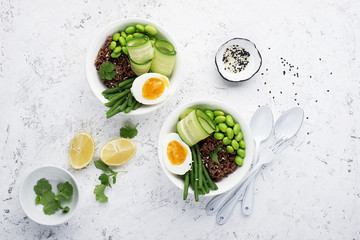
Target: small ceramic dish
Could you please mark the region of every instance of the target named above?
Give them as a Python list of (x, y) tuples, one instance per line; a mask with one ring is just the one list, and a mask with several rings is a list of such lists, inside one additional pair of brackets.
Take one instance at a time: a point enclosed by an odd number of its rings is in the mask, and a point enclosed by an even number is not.
[[(254, 154), (254, 143), (250, 128), (239, 112), (222, 102), (213, 100), (196, 100), (183, 105), (174, 110), (165, 121), (160, 131), (158, 142), (158, 155), (161, 166), (168, 179), (180, 189), (184, 189), (184, 183), (183, 176), (174, 174), (172, 173), (166, 168), (163, 157), (163, 146), (162, 142), (169, 133), (176, 133), (176, 126), (179, 119), (179, 115), (186, 109), (190, 107), (198, 107), (204, 109), (217, 110), (221, 110), (228, 114), (231, 114), (236, 122), (240, 124), (246, 146), (246, 156), (243, 165), (239, 167), (232, 173), (218, 182), (216, 182), (218, 190), (214, 191), (212, 190), (204, 196), (213, 196), (221, 194), (233, 188), (243, 179), (250, 169)], [(193, 194), (193, 190), (189, 187), (189, 193)]]
[[(63, 223), (69, 220), (74, 214), (78, 204), (79, 198), (79, 192), (77, 183), (74, 177), (71, 173), (66, 170), (59, 167), (53, 166), (44, 166), (35, 169), (29, 172), (23, 179), (20, 188), (19, 194), (19, 198), (20, 204), (27, 216), (35, 222), (44, 225), (58, 225)], [(39, 180), (43, 178), (47, 179), (52, 186), (52, 190), (56, 195), (57, 191), (57, 184), (60, 183), (69, 182), (73, 187), (73, 194), (70, 200), (62, 202), (63, 206), (67, 206), (70, 208), (70, 212), (64, 213), (60, 210), (55, 213), (51, 215), (46, 215), (43, 210), (43, 205), (41, 204), (36, 205), (35, 202), (36, 194), (34, 191), (34, 187), (37, 183), (38, 179)]]
[(172, 74), (170, 78), (169, 77), (170, 83), (169, 92), (166, 100), (158, 104), (152, 105), (143, 105), (139, 108), (126, 114), (128, 115), (139, 115), (146, 114), (152, 112), (156, 110), (165, 104), (175, 93), (181, 80), (180, 74), (181, 70), (181, 52), (177, 45), (175, 40), (169, 35), (167, 31), (157, 24), (148, 20), (139, 18), (134, 18), (132, 19), (121, 19), (111, 23), (96, 33), (89, 46), (86, 57), (86, 74), (87, 80), (94, 95), (98, 98), (101, 103), (106, 103), (108, 100), (103, 97), (102, 92), (107, 89), (101, 80), (97, 71), (94, 64), (95, 60), (97, 57), (99, 50), (104, 44), (106, 40), (107, 36), (111, 36), (118, 31), (124, 29), (128, 26), (137, 24), (141, 24), (146, 25), (151, 24), (155, 26), (158, 30), (157, 38), (160, 39), (166, 40), (172, 43), (177, 53), (175, 67)]
[[(259, 71), (262, 64), (262, 58), (259, 52), (254, 43), (247, 39), (241, 38), (234, 38), (221, 45), (216, 54), (215, 59), (215, 63), (218, 71), (221, 76), (226, 80), (232, 82), (240, 82), (248, 80), (251, 78)], [(245, 54), (249, 54), (250, 55), (246, 58), (248, 62), (242, 70), (235, 73), (232, 72), (232, 70), (227, 70), (227, 66), (231, 66), (231, 69), (242, 67), (244, 67), (236, 63), (235, 66), (233, 61), (231, 65), (225, 65), (224, 60), (225, 62), (229, 59), (223, 57), (227, 49), (233, 46), (238, 46), (244, 50), (245, 50)], [(239, 59), (239, 54), (235, 54), (235, 59)], [(229, 64), (229, 62), (225, 63)]]

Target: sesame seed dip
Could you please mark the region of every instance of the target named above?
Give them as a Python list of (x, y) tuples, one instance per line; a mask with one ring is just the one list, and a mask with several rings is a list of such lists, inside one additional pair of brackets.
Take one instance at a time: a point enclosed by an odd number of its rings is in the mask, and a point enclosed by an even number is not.
[(248, 64), (249, 63), (250, 53), (248, 52), (243, 48), (238, 45), (233, 45), (228, 47), (227, 47), (223, 55), (223, 56), (222, 60), (224, 65), (224, 70), (225, 70), (232, 73), (238, 73), (244, 70)]

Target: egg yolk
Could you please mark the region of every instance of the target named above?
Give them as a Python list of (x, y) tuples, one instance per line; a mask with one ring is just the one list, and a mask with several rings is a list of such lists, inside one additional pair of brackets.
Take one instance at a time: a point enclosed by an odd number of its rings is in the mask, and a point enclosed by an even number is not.
[(157, 99), (158, 98), (163, 94), (165, 87), (169, 85), (168, 81), (165, 79), (153, 78), (149, 78), (144, 84), (142, 90), (142, 94), (144, 98), (151, 100)]
[(169, 143), (167, 147), (167, 155), (169, 160), (172, 165), (180, 165), (185, 161), (187, 154), (187, 150), (178, 142), (174, 140)]

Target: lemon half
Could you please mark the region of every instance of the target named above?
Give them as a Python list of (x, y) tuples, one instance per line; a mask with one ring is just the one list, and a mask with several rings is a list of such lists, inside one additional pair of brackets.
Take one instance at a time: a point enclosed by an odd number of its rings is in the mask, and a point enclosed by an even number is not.
[(110, 166), (119, 166), (124, 164), (130, 160), (135, 154), (137, 149), (136, 150), (136, 146), (133, 141), (130, 140), (125, 138), (117, 138), (112, 140), (111, 140), (105, 144), (104, 145), (101, 150), (100, 156), (102, 161), (106, 164)]
[(95, 149), (95, 143), (93, 137), (88, 133), (84, 132), (80, 132), (76, 134), (75, 135), (70, 144), (69, 155), (69, 159), (71, 166), (75, 169), (80, 169), (86, 166), (90, 163), (93, 158)]

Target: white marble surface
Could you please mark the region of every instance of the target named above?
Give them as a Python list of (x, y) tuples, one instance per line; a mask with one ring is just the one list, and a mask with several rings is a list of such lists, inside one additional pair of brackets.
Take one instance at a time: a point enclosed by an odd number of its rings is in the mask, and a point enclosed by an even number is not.
[[(360, 63), (360, 2), (355, 0), (281, 1), (239, 1), (141, 0), (121, 1), (84, 1), (56, 0), (52, 1), (0, 0), (0, 167), (0, 239), (225, 239), (360, 239), (360, 172), (358, 160), (360, 145)], [(272, 165), (264, 170), (257, 182), (254, 213), (248, 217), (241, 214), (239, 204), (230, 222), (223, 226), (216, 225), (214, 217), (205, 216), (204, 208), (210, 198), (201, 198), (197, 204), (192, 199), (182, 202), (182, 192), (170, 183), (160, 168), (156, 152), (158, 131), (167, 115), (176, 107), (191, 100), (206, 97), (220, 99), (239, 109), (248, 121), (258, 105), (268, 104), (273, 110), (276, 118), (283, 111), (298, 104), (305, 109), (306, 119), (295, 143)], [(84, 66), (87, 45), (93, 33), (109, 22), (123, 17), (139, 17), (151, 19), (166, 28), (177, 40), (185, 61), (183, 80), (178, 94), (165, 106), (153, 114), (143, 117), (118, 116), (108, 120), (104, 119), (106, 110), (93, 95), (86, 81)], [(53, 227), (41, 226), (29, 220), (19, 206), (18, 192), (21, 179), (30, 168), (52, 163), (70, 170), (80, 183), (81, 201), (78, 211), (68, 223)], [(122, 167), (130, 172), (118, 177), (118, 182), (108, 194), (110, 203), (104, 204), (97, 203), (92, 192), (100, 172), (92, 165), (80, 171), (72, 170), (67, 160), (68, 146), (73, 135), (80, 130), (90, 132), (96, 140), (96, 158), (102, 145), (110, 139), (118, 136), (118, 129), (128, 122), (139, 123), (139, 135), (134, 139), (139, 150), (134, 159)], [(263, 68), (252, 80), (241, 84), (230, 84), (220, 78), (214, 65), (214, 55), (219, 45), (233, 37), (245, 37), (255, 42), (263, 57)], [(296, 67), (289, 72), (289, 66), (283, 66), (281, 57)]]

